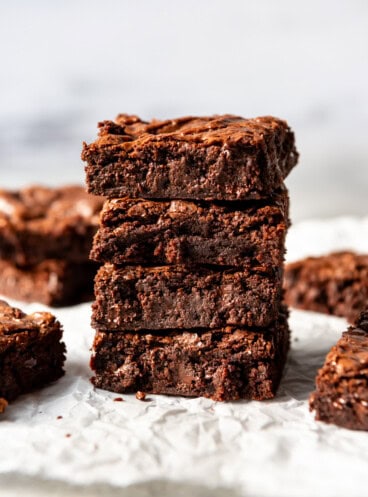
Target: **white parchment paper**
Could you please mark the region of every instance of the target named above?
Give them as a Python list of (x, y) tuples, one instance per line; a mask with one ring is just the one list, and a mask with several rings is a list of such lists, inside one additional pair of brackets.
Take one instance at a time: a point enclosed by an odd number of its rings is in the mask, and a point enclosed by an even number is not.
[[(119, 395), (94, 389), (89, 381), (91, 374), (88, 365), (93, 333), (90, 327), (90, 304), (52, 311), (64, 325), (68, 355), (65, 378), (36, 393), (23, 396), (10, 405), (0, 420), (0, 495), (114, 495), (134, 497), (160, 496), (263, 497), (332, 496), (366, 496), (368, 479), (368, 433), (355, 432), (315, 422), (308, 408), (308, 397), (313, 388), (316, 371), (322, 364), (326, 353), (348, 324), (342, 319), (300, 311), (291, 312), (292, 346), (284, 377), (276, 399), (265, 402), (218, 403), (205, 399), (190, 399), (150, 395), (145, 402), (137, 401), (133, 395)], [(345, 218), (326, 221), (308, 221), (292, 227), (288, 240), (288, 259), (293, 260), (309, 254), (320, 254), (330, 250), (351, 248), (368, 253), (368, 219)], [(38, 304), (18, 304), (27, 312), (46, 308)], [(118, 397), (124, 397), (122, 402), (114, 401)]]

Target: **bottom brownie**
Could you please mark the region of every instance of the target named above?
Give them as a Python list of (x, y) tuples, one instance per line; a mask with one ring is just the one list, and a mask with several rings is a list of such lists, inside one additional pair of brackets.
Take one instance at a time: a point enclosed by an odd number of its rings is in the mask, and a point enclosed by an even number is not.
[(344, 332), (341, 338), (328, 354), (323, 366), (318, 373), (316, 380), (316, 391), (310, 397), (310, 409), (316, 411), (316, 419), (351, 429), (360, 430), (368, 430), (368, 309), (362, 313), (354, 325)]
[(29, 302), (39, 302), (51, 306), (66, 306), (88, 301), (93, 299), (93, 281), (98, 267), (95, 263), (89, 262), (79, 264), (56, 260), (46, 260), (38, 265), (22, 268), (0, 259), (0, 294), (20, 301)]
[(138, 391), (159, 394), (208, 397), (218, 401), (226, 401), (242, 399), (264, 400), (273, 398), (280, 381), (289, 346), (289, 331), (287, 321), (287, 311), (282, 311), (276, 323), (267, 330), (240, 329), (228, 327), (216, 330), (176, 330), (139, 333), (110, 331), (98, 331), (95, 336), (91, 367), (96, 372), (92, 382), (97, 387), (119, 393), (130, 393)]
[[(33, 390), (59, 378), (64, 374), (63, 365), (65, 358), (65, 345), (61, 342), (62, 334), (62, 328), (59, 322), (50, 313), (38, 312), (28, 315), (24, 314), (21, 310), (10, 307), (5, 301), (0, 301), (0, 397), (7, 401), (12, 400), (19, 395)], [(6, 402), (1, 403), (5, 408)]]

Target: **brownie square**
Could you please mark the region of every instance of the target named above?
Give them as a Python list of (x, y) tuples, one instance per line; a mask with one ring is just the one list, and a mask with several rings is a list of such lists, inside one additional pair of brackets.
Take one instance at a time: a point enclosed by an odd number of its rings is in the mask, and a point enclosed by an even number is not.
[(0, 258), (21, 266), (28, 266), (37, 264), (47, 259), (61, 259), (76, 263), (88, 261), (93, 237), (97, 229), (100, 211), (102, 207), (103, 199), (88, 195), (81, 186), (66, 186), (58, 188), (52, 188), (41, 186), (31, 186), (17, 191), (0, 190)]
[(215, 328), (230, 326), (240, 326), (265, 327), (276, 319), (282, 295), (282, 269), (277, 267), (272, 273), (258, 273), (245, 268), (241, 269), (234, 268), (223, 270), (217, 268), (177, 266), (151, 267), (134, 266), (118, 267), (107, 263), (99, 269), (95, 281), (95, 300), (93, 307), (92, 323), (96, 330), (118, 330)]
[(359, 317), (354, 325), (344, 332), (341, 338), (328, 354), (323, 366), (318, 373), (316, 380), (316, 391), (311, 395), (310, 402), (311, 410), (316, 410), (316, 419), (354, 430), (368, 430), (368, 310), (366, 309)]
[(10, 401), (19, 395), (33, 390), (60, 378), (64, 374), (63, 367), (65, 356), (65, 345), (61, 342), (62, 336), (62, 327), (52, 314), (44, 312), (37, 312), (27, 315), (20, 310), (9, 306), (5, 301), (0, 301), (0, 397)]
[(263, 117), (248, 119), (230, 115), (197, 118), (187, 117), (172, 120), (144, 122), (139, 117), (122, 114), (114, 121), (105, 121), (99, 124), (99, 135), (95, 143), (83, 145), (82, 158), (87, 163), (86, 172), (88, 191), (97, 195), (102, 195), (112, 198), (130, 197), (134, 198), (175, 199), (240, 200), (267, 196), (281, 186), (285, 178), (297, 162), (298, 156), (294, 142), (294, 135), (285, 121), (272, 117)]
[(78, 263), (70, 263), (60, 260), (46, 260), (33, 266), (27, 267), (19, 267), (4, 260), (0, 260), (0, 294), (20, 301), (29, 302), (37, 302), (56, 307), (72, 305), (82, 302), (93, 300), (93, 281), (98, 267), (94, 262)]
[(335, 252), (321, 257), (311, 257), (286, 265), (285, 270), (285, 302), (294, 307), (344, 317), (352, 323), (366, 306), (368, 301), (368, 255), (361, 255), (351, 252), (346, 251), (342, 252)]
[(286, 359), (289, 346), (289, 333), (286, 309), (281, 309), (276, 321), (266, 330), (227, 327), (218, 329), (149, 331), (139, 333), (120, 331), (98, 331), (95, 336), (91, 366), (95, 373), (93, 383), (97, 387), (119, 393), (142, 391), (148, 393), (188, 396), (205, 396), (217, 401), (226, 401), (242, 399), (264, 400), (273, 398), (278, 387)]
[(288, 191), (284, 188), (270, 196), (267, 200), (235, 202), (216, 202), (175, 200), (169, 201), (159, 201), (127, 198), (110, 200), (106, 202), (102, 211), (99, 229), (94, 239), (91, 257), (97, 261), (119, 264), (142, 264), (156, 266), (171, 264), (206, 264), (226, 266), (279, 266), (283, 265), (285, 236), (288, 226)]

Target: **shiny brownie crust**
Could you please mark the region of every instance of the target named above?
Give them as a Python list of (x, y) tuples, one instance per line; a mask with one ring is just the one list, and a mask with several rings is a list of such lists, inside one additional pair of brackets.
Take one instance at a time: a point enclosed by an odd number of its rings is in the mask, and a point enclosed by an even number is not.
[(229, 115), (197, 118), (187, 117), (172, 120), (144, 122), (136, 116), (121, 114), (113, 121), (105, 121), (99, 124), (99, 136), (95, 142), (83, 145), (82, 158), (86, 163), (86, 176), (88, 192), (112, 198), (189, 199), (226, 200), (238, 200), (268, 196), (282, 185), (283, 181), (298, 160), (293, 133), (285, 121), (269, 116), (250, 119)]

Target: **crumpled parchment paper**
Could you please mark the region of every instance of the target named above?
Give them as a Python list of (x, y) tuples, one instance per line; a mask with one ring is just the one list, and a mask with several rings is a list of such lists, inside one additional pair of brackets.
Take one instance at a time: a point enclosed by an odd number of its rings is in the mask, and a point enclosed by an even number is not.
[[(368, 433), (355, 432), (315, 422), (308, 408), (308, 396), (313, 389), (316, 372), (323, 362), (326, 353), (348, 325), (343, 319), (299, 311), (291, 312), (292, 345), (283, 380), (276, 398), (266, 402), (251, 402), (217, 403), (207, 399), (191, 399), (148, 395), (145, 402), (139, 401), (132, 395), (120, 395), (94, 389), (89, 381), (91, 374), (88, 365), (93, 332), (90, 327), (90, 304), (52, 310), (64, 325), (68, 356), (65, 376), (54, 384), (33, 394), (23, 396), (10, 405), (0, 419), (0, 495), (95, 495), (141, 497), (154, 496), (187, 496), (236, 497), (243, 496), (282, 497), (313, 496), (350, 497), (367, 495), (368, 469)], [(311, 254), (321, 254), (331, 250), (351, 248), (368, 253), (368, 219), (341, 218), (327, 221), (306, 221), (291, 228), (288, 239), (288, 259), (292, 260)], [(28, 312), (47, 308), (37, 304), (28, 305), (12, 302)], [(114, 401), (118, 397), (124, 397), (122, 402)]]

